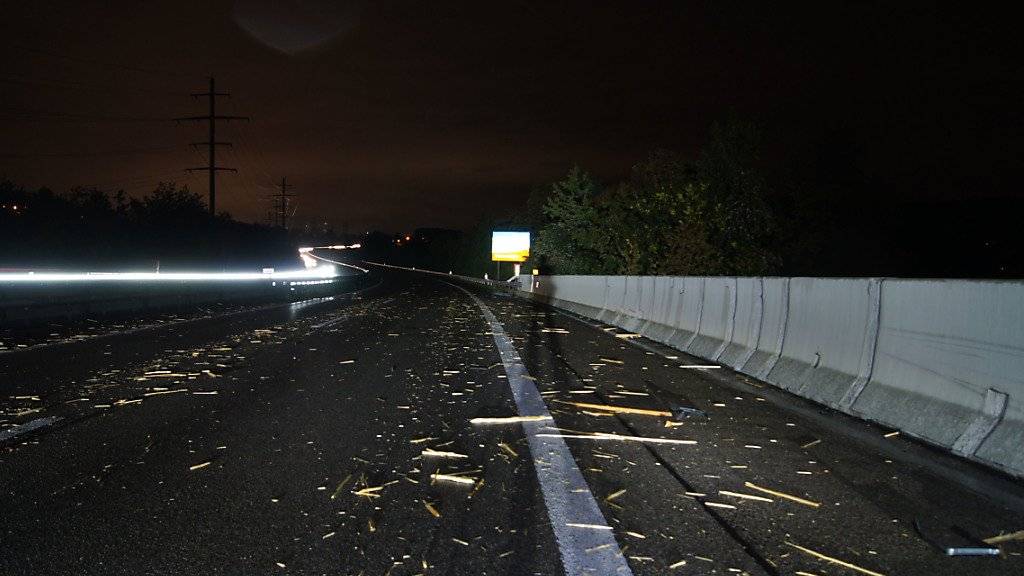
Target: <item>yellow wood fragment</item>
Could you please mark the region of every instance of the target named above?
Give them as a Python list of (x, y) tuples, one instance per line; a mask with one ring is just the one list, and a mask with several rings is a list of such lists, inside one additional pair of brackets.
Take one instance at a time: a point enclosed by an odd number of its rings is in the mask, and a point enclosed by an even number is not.
[(812, 501), (782, 492), (758, 486), (750, 482), (745, 482), (744, 486), (764, 493), (796, 502), (805, 505), (816, 508), (820, 507), (820, 503)]
[(870, 576), (886, 576), (883, 574), (869, 570), (853, 564), (815, 551), (795, 544), (787, 541), (786, 540), (785, 544), (801, 551), (807, 554), (828, 562), (842, 566)]

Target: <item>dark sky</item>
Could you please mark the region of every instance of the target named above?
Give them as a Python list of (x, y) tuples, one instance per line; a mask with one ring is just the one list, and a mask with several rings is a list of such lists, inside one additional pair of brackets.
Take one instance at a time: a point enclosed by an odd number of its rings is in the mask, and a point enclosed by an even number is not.
[(1021, 94), (1013, 83), (1021, 74), (1021, 44), (1011, 32), (1016, 19), (973, 5), (963, 12), (941, 11), (929, 3), (646, 2), (350, 2), (263, 0), (204, 2), (4, 2), (0, 22), (3, 66), (0, 70), (0, 175), (30, 187), (88, 184), (142, 194), (162, 180), (177, 180), (206, 195), (205, 175), (187, 176), (181, 169), (205, 164), (205, 154), (187, 146), (206, 138), (202, 124), (177, 125), (164, 119), (205, 113), (205, 102), (190, 99), (189, 92), (204, 90), (210, 73), (232, 98), (219, 102), (223, 113), (251, 115), (253, 122), (221, 126), (221, 138), (235, 142), (221, 162), (240, 171), (219, 177), (219, 207), (244, 220), (262, 220), (275, 183), (286, 175), (299, 195), (296, 219), (329, 221), (337, 228), (402, 230), (417, 226), (469, 227), (481, 214), (505, 212), (522, 203), (531, 186), (555, 180), (576, 162), (607, 181), (621, 177), (650, 150), (661, 147), (692, 153), (705, 140), (710, 124), (733, 111), (762, 125), (769, 159), (796, 164), (816, 156), (819, 146), (838, 150), (884, 197), (896, 191), (909, 198), (1020, 195)]

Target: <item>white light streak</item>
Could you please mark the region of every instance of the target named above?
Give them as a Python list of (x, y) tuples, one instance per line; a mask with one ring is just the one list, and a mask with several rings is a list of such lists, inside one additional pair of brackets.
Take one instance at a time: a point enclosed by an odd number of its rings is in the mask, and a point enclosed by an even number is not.
[(107, 272), (61, 273), (28, 272), (24, 273), (0, 273), (0, 283), (102, 282), (172, 282), (197, 281), (230, 282), (268, 280), (293, 280), (300, 281), (340, 277), (335, 266), (327, 265), (312, 269), (266, 273), (248, 272), (171, 272)]

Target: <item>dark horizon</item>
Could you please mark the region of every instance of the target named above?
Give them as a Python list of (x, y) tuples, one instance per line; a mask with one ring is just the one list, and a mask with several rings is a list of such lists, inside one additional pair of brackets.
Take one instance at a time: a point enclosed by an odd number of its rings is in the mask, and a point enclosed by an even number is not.
[(188, 96), (204, 90), (210, 73), (232, 97), (218, 103), (224, 113), (252, 116), (252, 123), (224, 123), (217, 129), (235, 148), (219, 152), (223, 165), (237, 167), (240, 173), (219, 175), (218, 207), (245, 221), (264, 221), (268, 197), (284, 175), (296, 186), (296, 223), (327, 222), (338, 231), (407, 231), (420, 227), (472, 228), (482, 217), (506, 215), (523, 205), (530, 190), (562, 178), (572, 165), (580, 165), (608, 184), (626, 177), (631, 166), (659, 147), (694, 156), (714, 123), (733, 113), (757, 124), (763, 133), (765, 171), (782, 181), (795, 170), (819, 187), (826, 181), (864, 201), (966, 201), (984, 198), (1021, 199), (1012, 169), (1022, 136), (1014, 89), (1010, 19), (991, 13), (956, 13), (931, 6), (749, 6), (736, 3), (624, 3), (488, 6), (462, 2), (428, 7), (411, 3), (279, 3), (241, 1), (189, 7), (162, 2), (105, 11), (86, 3), (39, 2), (6, 8), (0, 117), (8, 137), (0, 152), (0, 175), (30, 188), (88, 185), (140, 195), (171, 179), (205, 196), (206, 174), (185, 175), (183, 169), (206, 161), (187, 144), (205, 139), (204, 126), (167, 120), (205, 112), (205, 102)]

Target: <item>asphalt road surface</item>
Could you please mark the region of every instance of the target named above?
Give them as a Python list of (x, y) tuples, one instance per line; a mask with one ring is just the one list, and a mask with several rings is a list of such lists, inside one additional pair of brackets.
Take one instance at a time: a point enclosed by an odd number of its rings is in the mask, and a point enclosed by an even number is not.
[[(581, 574), (1024, 574), (1024, 540), (1001, 542), (998, 557), (946, 556), (942, 548), (978, 546), (980, 539), (1024, 530), (1024, 488), (1021, 483), (820, 407), (725, 369), (699, 368), (707, 363), (530, 302), (420, 274), (387, 271), (379, 285), (358, 295), (267, 307), (0, 354), (0, 574), (441, 574), (536, 575)], [(622, 407), (651, 412), (615, 412)]]

